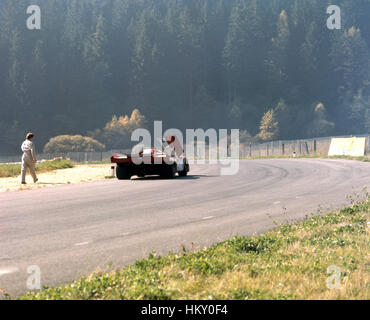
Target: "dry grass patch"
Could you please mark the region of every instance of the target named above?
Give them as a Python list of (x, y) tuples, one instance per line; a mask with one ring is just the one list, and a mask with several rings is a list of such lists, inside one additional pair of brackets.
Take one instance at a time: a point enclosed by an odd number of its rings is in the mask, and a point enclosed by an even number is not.
[(26, 178), (29, 184), (25, 185), (20, 185), (21, 179), (19, 175), (14, 177), (0, 178), (0, 192), (26, 190), (28, 190), (72, 184), (76, 184), (94, 181), (105, 180), (110, 173), (111, 164), (86, 164), (80, 165), (81, 164), (62, 169), (55, 168), (50, 171), (39, 171), (38, 176), (39, 181), (35, 184), (32, 181), (32, 179), (28, 174)]

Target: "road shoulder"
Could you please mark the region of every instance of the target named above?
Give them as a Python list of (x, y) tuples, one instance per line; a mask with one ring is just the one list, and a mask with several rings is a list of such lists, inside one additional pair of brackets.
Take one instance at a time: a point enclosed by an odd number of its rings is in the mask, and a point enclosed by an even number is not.
[(54, 187), (69, 184), (76, 184), (95, 181), (105, 180), (110, 173), (111, 164), (86, 164), (82, 165), (77, 165), (73, 168), (63, 169), (47, 172), (37, 174), (39, 180), (36, 184), (32, 182), (32, 178), (28, 174), (26, 179), (27, 183), (26, 185), (21, 185), (21, 180), (20, 176), (7, 178), (0, 178), (0, 192), (6, 192), (30, 190), (50, 187)]

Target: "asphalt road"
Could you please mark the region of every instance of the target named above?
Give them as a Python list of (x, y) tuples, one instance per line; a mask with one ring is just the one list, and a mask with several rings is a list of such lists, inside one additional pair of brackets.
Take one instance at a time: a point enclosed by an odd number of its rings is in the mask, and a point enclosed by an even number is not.
[(292, 159), (288, 160), (245, 160), (240, 162), (240, 170), (237, 176), (219, 176), (219, 165), (204, 165), (192, 166), (189, 177), (166, 180), (152, 177), (125, 181), (112, 180), (27, 191), (0, 193), (0, 286), (14, 297), (27, 291), (27, 268), (32, 265), (38, 265), (41, 271), (41, 284), (49, 286), (65, 284), (97, 270), (104, 270), (110, 262), (115, 267), (124, 266), (148, 255), (153, 250), (160, 254), (180, 250), (181, 246), (200, 248), (229, 238), (235, 235), (247, 235), (265, 231), (274, 226), (274, 221), (289, 221), (302, 218), (306, 215), (319, 209), (338, 208), (346, 202), (345, 196), (360, 192), (365, 185), (370, 191), (370, 164), (356, 161)]

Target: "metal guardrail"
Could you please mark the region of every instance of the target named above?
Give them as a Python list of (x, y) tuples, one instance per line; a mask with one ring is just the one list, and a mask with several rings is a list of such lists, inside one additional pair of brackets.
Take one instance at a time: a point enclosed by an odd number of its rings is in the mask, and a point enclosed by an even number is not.
[[(328, 137), (308, 139), (290, 140), (285, 140), (268, 142), (260, 144), (253, 144), (251, 143), (244, 146), (241, 151), (241, 157), (254, 157), (275, 156), (279, 156), (292, 155), (294, 152), (297, 156), (312, 155), (328, 155), (329, 150), (332, 138), (350, 138), (355, 136), (338, 136), (336, 137)], [(365, 150), (365, 154), (370, 155), (370, 134), (366, 134), (364, 135), (355, 135), (358, 137), (366, 137)]]

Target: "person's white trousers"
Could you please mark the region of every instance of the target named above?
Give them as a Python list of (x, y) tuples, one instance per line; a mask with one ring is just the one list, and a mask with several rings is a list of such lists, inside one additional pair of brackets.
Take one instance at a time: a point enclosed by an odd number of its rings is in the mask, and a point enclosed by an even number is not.
[(25, 181), (27, 169), (28, 168), (32, 177), (34, 182), (36, 182), (37, 178), (35, 170), (35, 168), (33, 160), (31, 158), (23, 156), (22, 159), (21, 175), (22, 179), (22, 183), (23, 183), (27, 182)]

